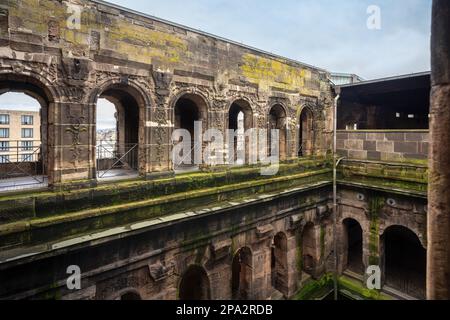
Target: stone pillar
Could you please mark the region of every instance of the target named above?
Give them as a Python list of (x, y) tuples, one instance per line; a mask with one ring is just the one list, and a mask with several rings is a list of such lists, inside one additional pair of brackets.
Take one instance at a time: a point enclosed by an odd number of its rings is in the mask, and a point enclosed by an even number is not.
[(337, 230), (338, 248), (338, 274), (340, 275), (344, 272), (346, 265), (347, 267), (347, 263), (348, 255), (347, 257), (348, 245), (348, 236), (347, 231), (341, 219), (339, 219), (338, 222)]
[(56, 112), (55, 122), (49, 123), (49, 136), (51, 133), (49, 148), (54, 148), (54, 154), (53, 179), (53, 186), (56, 188), (72, 181), (77, 181), (76, 185), (90, 185), (95, 184), (95, 175), (94, 171), (95, 165), (95, 132), (94, 105), (78, 102), (64, 102), (55, 107), (59, 109)]
[(211, 300), (230, 300), (232, 296), (231, 288), (232, 274), (232, 266), (224, 261), (222, 261), (215, 266), (213, 270), (209, 272), (209, 278), (211, 293)]
[(147, 119), (150, 119), (146, 132), (146, 139), (151, 142), (146, 151), (147, 155), (147, 159), (150, 159), (150, 164), (147, 164), (147, 177), (151, 178), (155, 176), (164, 175), (170, 172), (173, 168), (171, 159), (172, 145), (172, 140), (171, 138), (174, 127), (173, 110), (169, 100), (170, 92), (170, 85), (173, 75), (170, 73), (166, 73), (155, 71), (153, 77), (155, 83), (156, 105), (147, 109)]
[(450, 195), (448, 191), (450, 187), (450, 149), (449, 145), (450, 137), (450, 86), (449, 82), (450, 74), (450, 0), (433, 0), (431, 49), (432, 63), (432, 95), (431, 99), (430, 156), (428, 227), (428, 248), (427, 299), (450, 299)]
[(299, 276), (302, 270), (299, 269), (298, 258), (298, 254), (299, 250), (298, 245), (298, 240), (295, 233), (291, 235), (288, 234), (287, 241), (287, 277), (288, 297), (292, 296), (298, 291)]
[(259, 243), (257, 246), (257, 250), (253, 251), (253, 275), (251, 287), (251, 294), (250, 299), (259, 300), (263, 300), (268, 298), (272, 292), (271, 279), (271, 256), (270, 243), (271, 239)]

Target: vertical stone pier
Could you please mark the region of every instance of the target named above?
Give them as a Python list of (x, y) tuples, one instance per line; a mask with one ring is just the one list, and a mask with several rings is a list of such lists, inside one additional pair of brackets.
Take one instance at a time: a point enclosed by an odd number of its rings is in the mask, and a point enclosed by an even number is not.
[(427, 282), (427, 298), (432, 300), (443, 299), (450, 299), (450, 195), (449, 191), (450, 186), (450, 80), (450, 1), (446, 0), (433, 0), (431, 52), (432, 62), (431, 131), (430, 170), (429, 187), (428, 232), (428, 259)]

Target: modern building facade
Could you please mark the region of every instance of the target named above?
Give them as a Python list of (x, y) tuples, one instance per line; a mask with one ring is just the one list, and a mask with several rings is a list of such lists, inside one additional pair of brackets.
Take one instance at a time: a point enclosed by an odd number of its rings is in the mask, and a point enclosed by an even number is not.
[(333, 83), (334, 84), (340, 86), (338, 85), (343, 85), (356, 83), (364, 81), (364, 79), (359, 76), (355, 74), (341, 73), (331, 73), (331, 77), (330, 78)]
[(22, 111), (8, 110), (0, 109), (0, 163), (32, 162), (37, 161), (40, 153), (41, 130), (40, 123), (40, 116), (39, 112)]

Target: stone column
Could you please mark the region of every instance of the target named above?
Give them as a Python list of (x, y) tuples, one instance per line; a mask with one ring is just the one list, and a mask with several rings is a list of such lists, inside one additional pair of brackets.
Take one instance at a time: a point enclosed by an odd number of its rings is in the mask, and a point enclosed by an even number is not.
[(295, 233), (287, 235), (287, 277), (287, 285), (288, 289), (287, 296), (290, 297), (294, 295), (298, 291), (299, 276), (302, 270), (299, 270), (298, 257), (298, 241)]
[(271, 239), (266, 239), (256, 245), (257, 249), (253, 251), (253, 258), (252, 265), (253, 271), (251, 289), (251, 294), (250, 299), (259, 300), (263, 300), (268, 298), (272, 292), (271, 279), (271, 256), (270, 243)]
[(450, 0), (433, 0), (431, 49), (432, 63), (432, 82), (430, 144), (430, 158), (428, 227), (428, 248), (427, 299), (450, 299), (450, 195), (448, 191), (450, 187), (450, 149), (449, 145), (450, 137), (450, 86), (449, 82), (450, 74)]
[(211, 294), (211, 300), (228, 300), (232, 298), (231, 286), (232, 276), (232, 268), (231, 264), (227, 263), (227, 262), (223, 260), (215, 266), (209, 273), (209, 278)]
[(171, 159), (172, 145), (172, 141), (171, 137), (173, 132), (175, 119), (172, 118), (173, 110), (169, 100), (170, 94), (170, 86), (173, 74), (154, 71), (153, 78), (155, 83), (156, 105), (147, 109), (147, 119), (150, 119), (150, 125), (147, 127), (146, 138), (150, 143), (147, 148), (147, 159), (150, 159), (150, 164), (147, 164), (147, 177), (150, 178), (159, 176), (169, 174), (173, 168)]

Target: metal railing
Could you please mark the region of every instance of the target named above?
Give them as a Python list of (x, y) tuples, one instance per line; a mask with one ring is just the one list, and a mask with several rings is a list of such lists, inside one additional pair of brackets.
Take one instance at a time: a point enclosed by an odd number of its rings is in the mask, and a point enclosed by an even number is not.
[(45, 174), (45, 166), (42, 155), (41, 141), (19, 141), (15, 140), (13, 141), (0, 141), (0, 191), (22, 189), (20, 188), (29, 187), (33, 185), (42, 185), (47, 182), (47, 178)]
[[(173, 161), (173, 165), (175, 170), (181, 170), (185, 169), (194, 168), (196, 167), (195, 160), (195, 153), (198, 152), (202, 152), (203, 147), (202, 144), (198, 144), (194, 142), (193, 142), (189, 145), (194, 146), (185, 154), (181, 155), (181, 157), (177, 159), (172, 159)], [(186, 163), (189, 158), (190, 156), (190, 163)], [(172, 149), (173, 149), (175, 145), (173, 142), (172, 145)]]
[(303, 157), (303, 144), (299, 146), (298, 145), (297, 156), (300, 157), (298, 158)]
[(138, 169), (138, 143), (120, 143), (116, 141), (110, 141), (102, 140), (97, 142), (96, 151), (97, 172), (98, 178), (105, 178), (113, 170), (121, 169), (124, 170), (129, 170), (133, 171)]

